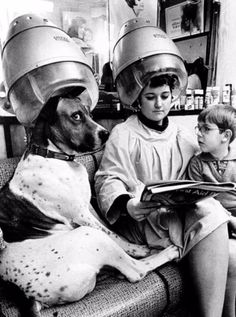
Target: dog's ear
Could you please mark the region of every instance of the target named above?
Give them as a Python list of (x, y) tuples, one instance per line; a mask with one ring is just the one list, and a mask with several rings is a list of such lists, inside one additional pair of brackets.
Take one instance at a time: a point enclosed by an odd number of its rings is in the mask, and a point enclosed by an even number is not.
[(30, 141), (31, 145), (33, 143), (38, 145), (47, 146), (48, 144), (48, 139), (50, 136), (50, 125), (51, 125), (55, 122), (56, 118), (56, 112), (57, 106), (60, 98), (61, 97), (57, 96), (49, 99), (49, 101), (45, 104), (38, 117), (34, 128), (33, 128)]
[(55, 122), (56, 118), (56, 111), (60, 97), (61, 96), (56, 96), (51, 98), (50, 98), (47, 103), (46, 103), (41, 111), (39, 116), (38, 119), (39, 120), (45, 121), (49, 123), (49, 124), (53, 124)]

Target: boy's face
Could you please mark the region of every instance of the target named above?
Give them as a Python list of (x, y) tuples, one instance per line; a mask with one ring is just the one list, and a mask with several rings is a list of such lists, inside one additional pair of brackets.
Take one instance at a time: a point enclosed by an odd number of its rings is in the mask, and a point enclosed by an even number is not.
[(201, 150), (202, 152), (206, 152), (210, 153), (214, 156), (216, 156), (229, 145), (229, 142), (225, 142), (225, 134), (223, 130), (219, 129), (217, 125), (213, 123), (205, 122), (198, 122), (198, 125), (196, 129), (198, 142)]
[(144, 116), (149, 119), (155, 121), (160, 125), (162, 124), (163, 120), (168, 114), (172, 105), (171, 102), (172, 94), (169, 86), (168, 85), (158, 86), (160, 87), (151, 88), (149, 85), (144, 88), (140, 98), (141, 111)]

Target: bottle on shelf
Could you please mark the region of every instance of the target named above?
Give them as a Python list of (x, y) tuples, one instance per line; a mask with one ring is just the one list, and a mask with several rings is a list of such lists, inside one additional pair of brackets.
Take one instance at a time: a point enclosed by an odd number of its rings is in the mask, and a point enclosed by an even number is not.
[(185, 106), (185, 110), (193, 110), (194, 108), (194, 103), (193, 90), (191, 89), (187, 89), (186, 92), (186, 99)]
[(234, 89), (232, 90), (231, 99), (231, 103), (232, 107), (236, 109), (236, 89)]
[(182, 93), (180, 96), (180, 110), (185, 110), (186, 98), (186, 93)]
[(195, 89), (194, 92), (194, 109), (200, 110), (203, 109), (204, 99), (204, 93), (203, 89)]
[(208, 86), (206, 89), (205, 98), (205, 106), (206, 108), (212, 105), (213, 103), (212, 91), (212, 87)]
[(232, 86), (232, 85), (233, 84), (225, 84), (222, 91), (222, 102), (223, 104), (227, 104), (230, 105), (231, 103)]
[(215, 105), (220, 103), (220, 87), (218, 86), (213, 86), (212, 89), (212, 104)]

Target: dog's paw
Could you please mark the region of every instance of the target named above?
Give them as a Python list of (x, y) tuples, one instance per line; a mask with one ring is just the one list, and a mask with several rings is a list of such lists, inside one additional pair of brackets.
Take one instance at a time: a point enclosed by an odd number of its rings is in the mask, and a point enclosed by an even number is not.
[(128, 249), (126, 250), (125, 251), (131, 256), (135, 258), (144, 258), (150, 255), (150, 250), (147, 246), (143, 245), (134, 245), (130, 244)]
[(167, 257), (169, 261), (176, 260), (180, 258), (180, 251), (179, 247), (178, 247), (174, 245), (170, 245), (170, 246), (166, 248), (163, 252), (165, 252)]

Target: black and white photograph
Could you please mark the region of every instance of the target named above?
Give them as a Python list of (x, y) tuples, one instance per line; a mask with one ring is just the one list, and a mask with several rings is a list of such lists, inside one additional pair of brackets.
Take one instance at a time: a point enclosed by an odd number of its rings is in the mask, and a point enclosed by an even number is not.
[(236, 317), (236, 50), (235, 31), (236, 1), (218, 0), (10, 0), (0, 2), (0, 271), (0, 317)]

